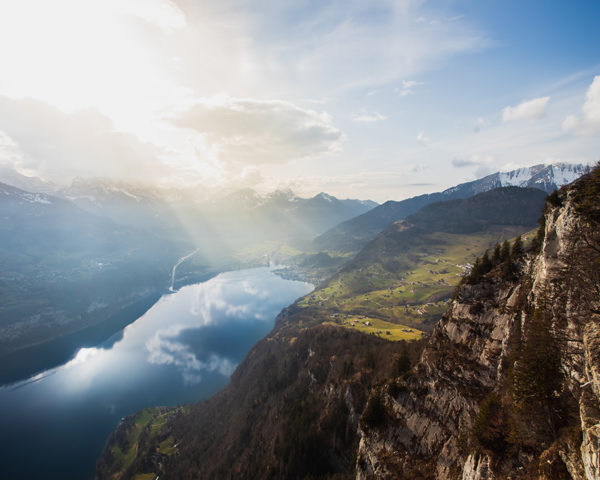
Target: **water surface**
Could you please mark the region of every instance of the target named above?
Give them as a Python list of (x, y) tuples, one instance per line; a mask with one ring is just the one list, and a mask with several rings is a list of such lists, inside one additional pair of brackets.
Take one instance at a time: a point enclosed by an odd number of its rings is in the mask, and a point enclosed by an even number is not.
[(122, 417), (150, 405), (173, 405), (201, 400), (213, 394), (225, 385), (234, 369), (253, 345), (271, 330), (276, 316), (281, 309), (312, 289), (310, 284), (282, 279), (265, 267), (224, 273), (202, 283), (185, 287), (172, 294), (164, 296), (141, 317), (102, 345), (91, 348), (82, 348), (72, 360), (59, 367), (45, 372), (19, 384), (0, 387), (0, 455), (2, 478), (19, 479), (55, 478), (66, 479), (84, 479), (93, 477), (94, 466), (108, 436)]

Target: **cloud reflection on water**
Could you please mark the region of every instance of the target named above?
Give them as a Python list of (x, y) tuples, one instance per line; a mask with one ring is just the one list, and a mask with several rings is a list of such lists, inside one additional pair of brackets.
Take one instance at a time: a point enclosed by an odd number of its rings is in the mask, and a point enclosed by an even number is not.
[[(266, 328), (270, 328), (274, 307), (281, 304), (281, 298), (278, 294), (283, 280), (264, 269), (263, 274), (256, 278), (234, 272), (219, 276), (205, 283), (182, 289), (178, 293), (178, 302), (184, 304), (188, 301), (189, 309), (176, 317), (172, 317), (172, 322), (165, 328), (158, 328), (146, 342), (147, 360), (150, 364), (175, 366), (187, 386), (198, 383), (202, 380), (202, 372), (216, 372), (229, 377), (241, 359), (240, 352), (245, 352), (249, 346), (243, 349), (243, 344), (254, 338), (254, 342), (266, 334)], [(307, 284), (299, 283), (292, 293), (298, 296), (308, 292), (310, 288)], [(172, 304), (168, 310), (174, 311)]]

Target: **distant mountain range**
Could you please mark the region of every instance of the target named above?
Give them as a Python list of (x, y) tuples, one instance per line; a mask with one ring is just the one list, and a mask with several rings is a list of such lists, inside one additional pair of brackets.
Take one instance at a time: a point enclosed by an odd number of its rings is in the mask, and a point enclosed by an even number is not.
[(84, 210), (98, 216), (110, 218), (117, 223), (139, 228), (152, 229), (155, 235), (183, 236), (191, 240), (205, 242), (207, 237), (229, 244), (234, 248), (239, 242), (281, 240), (290, 242), (306, 241), (340, 223), (370, 210), (379, 204), (370, 200), (340, 199), (322, 192), (311, 198), (300, 198), (290, 190), (276, 190), (263, 196), (249, 188), (235, 191), (224, 196), (208, 198), (196, 188), (164, 189), (105, 179), (89, 179), (77, 178), (68, 187), (62, 187), (35, 177), (28, 177), (8, 168), (0, 168), (0, 182), (34, 193), (42, 193), (68, 200)]
[(200, 205), (199, 209), (207, 220), (234, 240), (238, 237), (240, 242), (275, 240), (296, 243), (301, 240), (307, 241), (337, 224), (366, 212), (377, 206), (376, 202), (350, 199), (341, 200), (325, 193), (320, 193), (311, 198), (300, 198), (290, 190), (278, 190), (266, 195), (260, 195), (251, 190), (242, 190), (231, 194), (224, 198), (213, 202), (209, 205)]
[(392, 222), (402, 219), (416, 212), (423, 207), (434, 202), (471, 197), (477, 194), (506, 186), (513, 186), (535, 188), (549, 193), (562, 186), (570, 183), (589, 171), (591, 167), (581, 164), (570, 164), (559, 163), (551, 165), (538, 165), (522, 168), (508, 172), (497, 172), (477, 180), (461, 184), (441, 192), (416, 196), (402, 201), (389, 201), (355, 218), (351, 219), (336, 226), (315, 239), (314, 244), (317, 250), (348, 252), (357, 251)]

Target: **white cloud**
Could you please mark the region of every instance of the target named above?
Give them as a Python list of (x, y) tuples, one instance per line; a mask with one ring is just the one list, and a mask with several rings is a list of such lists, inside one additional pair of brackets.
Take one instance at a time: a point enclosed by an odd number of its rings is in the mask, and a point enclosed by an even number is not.
[(252, 164), (283, 163), (292, 160), (319, 156), (340, 150), (343, 136), (341, 131), (333, 126), (331, 116), (326, 113), (305, 109), (286, 101), (226, 98), (201, 101), (171, 120), (174, 125), (195, 130), (205, 136), (208, 144), (218, 151), (219, 157), (227, 162)]
[(0, 162), (37, 174), (45, 178), (60, 182), (68, 181), (77, 176), (110, 177), (132, 180), (155, 180), (167, 174), (167, 168), (158, 158), (161, 152), (156, 146), (142, 142), (134, 135), (116, 131), (110, 119), (95, 110), (85, 110), (69, 114), (42, 102), (30, 99), (16, 100), (0, 96), (0, 128), (14, 143), (11, 149), (3, 149), (8, 154), (0, 158)]
[(405, 89), (411, 88), (415, 86), (422, 85), (422, 83), (414, 80), (403, 80), (402, 82), (404, 90)]
[(371, 114), (362, 114), (353, 116), (352, 120), (357, 122), (370, 123), (386, 120), (388, 118), (378, 112), (375, 112)]
[(398, 88), (398, 87), (393, 90), (400, 96), (405, 96), (414, 94), (414, 87), (422, 85), (424, 83), (413, 80), (402, 80), (402, 87)]
[(202, 379), (202, 372), (217, 372), (224, 376), (231, 376), (235, 368), (236, 364), (227, 358), (211, 353), (206, 360), (200, 360), (188, 345), (177, 341), (176, 337), (179, 332), (171, 332), (159, 330), (146, 342), (145, 347), (148, 353), (147, 360), (149, 363), (157, 365), (172, 365), (178, 367), (183, 379), (186, 384), (191, 385), (199, 383)]
[(418, 141), (423, 144), (426, 145), (430, 142), (430, 138), (426, 137), (423, 131), (420, 131), (417, 136), (417, 141)]
[(580, 116), (570, 115), (566, 117), (562, 124), (563, 131), (572, 131), (578, 134), (589, 135), (600, 131), (600, 75), (596, 75), (586, 93), (586, 100), (582, 107)]
[(484, 48), (487, 43), (481, 34), (464, 21), (450, 21), (443, 18), (437, 26), (413, 21), (428, 11), (430, 7), (420, 0), (375, 0), (368, 2), (361, 0), (325, 0), (317, 2), (309, 2), (310, 8), (298, 8), (298, 2), (274, 2), (262, 1), (250, 3), (245, 7), (236, 3), (233, 9), (254, 21), (250, 27), (252, 37), (260, 42), (260, 51), (254, 59), (259, 67), (267, 67), (274, 78), (304, 88), (339, 92), (356, 87), (376, 88), (436, 67), (440, 61), (454, 55)]
[(542, 97), (523, 102), (516, 106), (508, 106), (503, 109), (502, 114), (503, 121), (506, 122), (517, 120), (537, 120), (545, 116), (547, 107), (550, 97)]

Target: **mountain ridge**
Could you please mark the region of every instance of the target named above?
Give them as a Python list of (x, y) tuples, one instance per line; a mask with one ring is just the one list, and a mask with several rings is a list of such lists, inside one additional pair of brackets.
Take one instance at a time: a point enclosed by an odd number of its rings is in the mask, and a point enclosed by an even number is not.
[(424, 206), (437, 201), (465, 198), (487, 191), (504, 186), (533, 187), (544, 191), (549, 194), (562, 185), (570, 183), (589, 170), (588, 166), (581, 164), (558, 164), (530, 166), (507, 172), (497, 172), (474, 181), (463, 183), (440, 192), (421, 195), (400, 201), (390, 200), (359, 216), (342, 223), (336, 226), (314, 239), (313, 243), (317, 249), (331, 251), (350, 252), (358, 250), (374, 237), (386, 226), (394, 221), (400, 220), (416, 212)]

